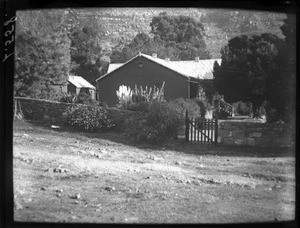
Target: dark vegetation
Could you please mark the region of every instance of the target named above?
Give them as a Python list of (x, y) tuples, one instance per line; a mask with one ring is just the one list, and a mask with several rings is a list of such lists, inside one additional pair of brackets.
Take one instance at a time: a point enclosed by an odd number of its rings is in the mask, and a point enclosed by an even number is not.
[[(261, 115), (259, 111), (263, 106), (270, 122), (281, 120), (288, 123), (293, 119), (295, 111), (295, 28), (294, 19), (290, 15), (284, 20), (285, 14), (223, 10), (210, 10), (192, 9), (188, 11), (172, 9), (161, 10), (148, 8), (132, 10), (124, 9), (121, 14), (117, 9), (95, 11), (83, 9), (77, 10), (22, 11), (18, 12), (19, 19), (16, 23), (16, 62), (14, 92), (16, 96), (22, 96), (55, 100), (74, 103), (93, 104), (93, 102), (83, 95), (69, 95), (58, 93), (56, 85), (60, 85), (66, 82), (68, 73), (83, 76), (86, 80), (95, 85), (95, 79), (106, 73), (109, 62), (124, 62), (132, 57), (140, 51), (149, 54), (156, 52), (160, 58), (168, 57), (173, 60), (185, 60), (192, 59), (196, 56), (203, 58), (218, 57), (221, 53), (222, 61), (221, 66), (216, 65), (214, 72), (215, 79), (213, 85), (209, 83), (203, 83), (203, 90), (206, 94), (207, 99), (202, 99), (198, 105), (202, 116), (204, 107), (209, 107), (212, 95), (216, 91), (225, 95), (225, 100), (230, 103), (243, 102), (235, 105), (240, 115), (247, 115), (251, 106), (254, 117)], [(131, 104), (131, 110), (146, 110), (149, 106), (142, 102)], [(183, 12), (190, 12), (186, 16), (182, 16)], [(106, 105), (94, 103), (102, 106)]]
[(221, 66), (216, 63), (214, 69), (214, 82), (215, 88), (219, 93), (224, 94), (227, 102), (235, 102), (242, 101), (247, 103), (251, 101), (254, 117), (258, 117), (262, 106), (265, 108), (267, 116), (269, 122), (281, 120), (287, 123), (293, 122), (295, 109), (296, 67), (296, 61), (294, 48), (296, 43), (295, 24), (295, 20), (290, 14), (281, 28), (285, 37), (284, 40), (270, 33), (264, 33), (260, 35), (247, 36), (245, 35), (236, 37), (230, 40), (226, 46), (221, 50), (222, 58)]

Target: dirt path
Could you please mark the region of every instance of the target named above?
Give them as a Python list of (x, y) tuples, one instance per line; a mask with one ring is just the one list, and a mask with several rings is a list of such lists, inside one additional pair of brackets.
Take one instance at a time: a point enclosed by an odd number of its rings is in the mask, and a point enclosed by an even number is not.
[(141, 148), (118, 142), (113, 139), (120, 136), (110, 133), (103, 137), (96, 135), (92, 137), (79, 133), (58, 132), (26, 124), (14, 125), (14, 187), (17, 206), (15, 210), (15, 221), (34, 221), (104, 223), (110, 222), (125, 223), (208, 223), (249, 222), (283, 220), (290, 220), (294, 218), (295, 208), (295, 159), (291, 156), (281, 156), (257, 157), (249, 152), (249, 156), (241, 156), (238, 151), (233, 154), (221, 156), (223, 148), (205, 148), (199, 149), (199, 153), (194, 154), (184, 153), (191, 148), (183, 148), (181, 152), (166, 148), (157, 149)]

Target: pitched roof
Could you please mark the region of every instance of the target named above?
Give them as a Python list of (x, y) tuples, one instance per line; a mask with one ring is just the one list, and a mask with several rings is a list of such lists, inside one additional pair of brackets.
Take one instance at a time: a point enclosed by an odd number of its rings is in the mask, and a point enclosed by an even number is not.
[(80, 76), (69, 75), (69, 77), (68, 81), (78, 88), (89, 88), (96, 89), (95, 87), (83, 78)]
[(95, 80), (97, 81), (101, 79), (122, 66), (127, 64), (129, 62), (140, 56), (142, 56), (158, 64), (168, 68), (184, 76), (189, 77), (200, 79), (213, 79), (213, 67), (216, 60), (220, 65), (221, 63), (221, 59), (207, 59), (203, 60), (177, 61), (170, 61), (163, 59), (157, 58), (144, 54), (140, 53), (140, 54), (131, 59), (125, 63), (110, 64), (107, 73)]

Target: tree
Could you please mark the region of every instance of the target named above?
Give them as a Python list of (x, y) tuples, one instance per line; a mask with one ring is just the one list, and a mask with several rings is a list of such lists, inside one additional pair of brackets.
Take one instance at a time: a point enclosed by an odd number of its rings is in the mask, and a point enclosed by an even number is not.
[(20, 96), (27, 96), (41, 98), (48, 98), (49, 95), (56, 90), (51, 85), (58, 84), (63, 84), (67, 82), (67, 76), (69, 71), (70, 59), (69, 46), (70, 48), (70, 42), (67, 36), (63, 33), (57, 32), (42, 37), (36, 36), (30, 31), (26, 31), (16, 36), (15, 68), (15, 95)]
[(174, 42), (172, 44), (171, 42), (167, 43), (156, 36), (157, 37), (150, 38), (147, 34), (143, 33), (140, 33), (135, 36), (133, 40), (120, 51), (118, 50), (114, 51), (111, 56), (111, 61), (115, 63), (122, 63), (127, 61), (135, 56), (140, 52), (150, 55), (155, 52), (160, 58), (169, 58), (173, 60), (178, 60), (179, 55), (180, 51)]
[(98, 37), (98, 31), (92, 27), (87, 26), (80, 28), (73, 28), (69, 36), (71, 40), (71, 54), (72, 66), (71, 73), (81, 76), (91, 83), (91, 84), (95, 84), (95, 79), (101, 76), (101, 69), (105, 66), (102, 66), (103, 62), (102, 63), (100, 59), (102, 55), (101, 52), (102, 50), (100, 45), (100, 41)]
[(162, 13), (158, 16), (153, 18), (150, 24), (153, 37), (151, 37), (145, 33), (138, 33), (128, 45), (125, 45), (123, 49), (114, 51), (111, 56), (112, 62), (117, 63), (126, 62), (140, 52), (150, 55), (155, 52), (160, 58), (168, 58), (171, 60), (190, 60), (198, 57), (201, 59), (207, 59), (211, 57), (209, 52), (206, 48), (204, 37), (205, 34), (203, 25), (192, 18), (187, 16), (170, 16), (165, 13)]
[(151, 33), (159, 36), (162, 40), (169, 41), (173, 41), (177, 43), (181, 43), (188, 42), (195, 37), (200, 38), (198, 39), (203, 39), (205, 34), (204, 27), (201, 23), (192, 18), (188, 16), (170, 16), (165, 12), (164, 12), (153, 18), (150, 24), (151, 28)]
[(268, 88), (268, 108), (276, 110), (276, 114), (275, 119), (281, 119), (285, 122), (292, 122), (295, 117), (295, 106), (296, 84), (296, 21), (295, 16), (288, 14), (286, 20), (285, 18), (284, 23), (281, 27), (282, 32), (285, 37), (284, 41), (278, 47), (278, 54), (276, 60), (277, 70), (273, 76), (273, 80)]
[(277, 57), (278, 47), (282, 41), (276, 36), (266, 32), (265, 34), (250, 36), (243, 35), (229, 40), (228, 45), (221, 49), (222, 61), (220, 66), (216, 62), (214, 68), (214, 84), (217, 91), (225, 96), (226, 101), (230, 102), (243, 101), (252, 103), (254, 117), (259, 116), (259, 108), (267, 98), (267, 91), (270, 83), (272, 83), (274, 73), (276, 72), (277, 68), (275, 60)]
[(207, 59), (211, 57), (209, 52), (206, 47), (205, 41), (204, 40), (205, 32), (203, 24), (188, 16), (170, 16), (164, 12), (153, 18), (150, 24), (151, 28), (151, 33), (158, 37), (162, 40), (166, 42), (167, 45), (171, 43), (173, 45), (178, 49), (180, 53), (178, 58), (181, 60), (189, 60), (198, 57), (201, 59)]
[(63, 23), (64, 10), (50, 10), (48, 11), (36, 10), (34, 11), (18, 11), (17, 14), (18, 18), (16, 26), (15, 64), (14, 87), (16, 96), (27, 96), (41, 98), (50, 98), (52, 93), (57, 92), (53, 85), (66, 83), (69, 71), (70, 63), (70, 41)]

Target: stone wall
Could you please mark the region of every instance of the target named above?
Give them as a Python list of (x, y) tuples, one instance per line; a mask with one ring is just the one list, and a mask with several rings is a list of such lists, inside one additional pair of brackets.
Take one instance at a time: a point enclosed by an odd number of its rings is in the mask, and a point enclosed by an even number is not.
[(223, 120), (219, 122), (218, 143), (225, 145), (245, 145), (250, 146), (273, 147), (289, 147), (294, 145), (295, 139), (295, 129), (283, 124), (279, 123), (261, 123), (245, 122), (229, 120), (227, 121)]
[[(28, 120), (39, 121), (43, 121), (46, 123), (56, 124), (59, 125), (63, 124), (63, 114), (67, 109), (69, 107), (75, 106), (80, 104), (65, 103), (54, 101), (38, 99), (19, 97), (15, 97), (15, 100), (19, 102), (24, 118)], [(130, 115), (132, 115), (132, 111), (125, 110), (121, 110), (116, 108), (105, 108), (108, 112), (108, 117), (114, 121), (118, 127), (123, 127), (123, 125)]]

